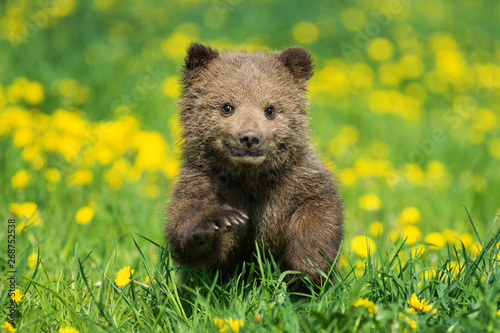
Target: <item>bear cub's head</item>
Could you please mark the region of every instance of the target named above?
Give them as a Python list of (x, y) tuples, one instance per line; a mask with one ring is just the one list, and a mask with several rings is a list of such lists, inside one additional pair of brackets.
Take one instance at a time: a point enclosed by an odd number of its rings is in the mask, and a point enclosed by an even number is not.
[(279, 168), (288, 163), (292, 162), (309, 143), (306, 111), (308, 103), (305, 93), (307, 81), (312, 76), (313, 64), (310, 54), (301, 47), (292, 47), (276, 53), (221, 52), (194, 42), (188, 49), (183, 70), (183, 86), (179, 104), (181, 111), (182, 138), (184, 151), (184, 157), (187, 162), (213, 169), (213, 164), (230, 172), (237, 172), (254, 170), (265, 171)]

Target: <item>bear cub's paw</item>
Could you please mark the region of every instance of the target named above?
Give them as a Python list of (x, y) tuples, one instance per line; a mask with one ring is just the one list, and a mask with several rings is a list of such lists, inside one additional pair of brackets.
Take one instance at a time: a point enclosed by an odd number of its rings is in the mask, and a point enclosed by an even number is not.
[(231, 208), (225, 208), (212, 214), (207, 217), (194, 228), (191, 234), (191, 245), (202, 245), (214, 237), (242, 226), (247, 222), (248, 216), (243, 212), (237, 209)]

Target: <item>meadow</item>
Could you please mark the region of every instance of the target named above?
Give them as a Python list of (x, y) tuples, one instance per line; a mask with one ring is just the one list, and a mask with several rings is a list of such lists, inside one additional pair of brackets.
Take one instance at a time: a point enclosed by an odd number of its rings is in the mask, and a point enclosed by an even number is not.
[[(500, 41), (497, 28), (500, 5), (497, 1), (407, 0), (298, 1), (266, 0), (122, 0), (49, 0), (45, 1), (7, 0), (0, 3), (0, 210), (2, 250), (0, 257), (0, 330), (8, 332), (331, 332), (500, 332), (500, 136)], [(222, 281), (217, 272), (188, 272), (185, 281), (180, 278), (185, 269), (172, 262), (163, 234), (169, 190), (180, 167), (176, 102), (179, 92), (179, 70), (187, 47), (194, 40), (222, 49), (275, 50), (298, 44), (311, 51), (317, 67), (308, 89), (313, 140), (322, 158), (338, 178), (346, 205), (345, 238), (339, 260), (338, 284), (326, 284), (308, 296), (288, 292), (278, 263), (259, 253), (229, 281)]]

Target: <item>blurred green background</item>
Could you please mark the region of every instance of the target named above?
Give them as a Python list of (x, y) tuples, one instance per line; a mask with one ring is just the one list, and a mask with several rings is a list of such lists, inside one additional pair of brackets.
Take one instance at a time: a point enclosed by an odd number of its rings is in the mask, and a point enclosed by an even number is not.
[(481, 234), (486, 233), (500, 208), (500, 41), (498, 33), (499, 1), (368, 1), (189, 0), (181, 1), (79, 1), (75, 0), (17, 1), (0, 2), (0, 124), (1, 220), (13, 216), (18, 218), (19, 244), (41, 246), (47, 260), (64, 261), (76, 244), (107, 259), (116, 244), (127, 238), (125, 249), (117, 254), (126, 265), (138, 257), (128, 240), (129, 232), (137, 232), (161, 243), (168, 188), (179, 167), (177, 144), (178, 128), (175, 120), (179, 70), (189, 42), (196, 41), (226, 50), (278, 50), (298, 44), (312, 52), (317, 70), (309, 85), (313, 138), (321, 154), (339, 178), (347, 208), (347, 251), (363, 256), (362, 245), (350, 240), (356, 235), (409, 236), (410, 241), (424, 240), (431, 252), (460, 235), (474, 251), (471, 227), (463, 205), (469, 210)]

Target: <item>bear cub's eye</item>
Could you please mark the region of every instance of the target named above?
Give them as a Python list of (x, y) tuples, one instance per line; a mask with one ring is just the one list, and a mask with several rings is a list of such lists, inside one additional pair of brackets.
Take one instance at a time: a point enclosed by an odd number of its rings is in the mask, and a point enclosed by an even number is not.
[(221, 111), (223, 115), (228, 115), (234, 112), (234, 110), (233, 106), (230, 105), (232, 104), (226, 103), (222, 106), (222, 110)]
[(265, 115), (269, 118), (274, 118), (275, 112), (275, 110), (273, 106), (270, 106), (265, 109)]

